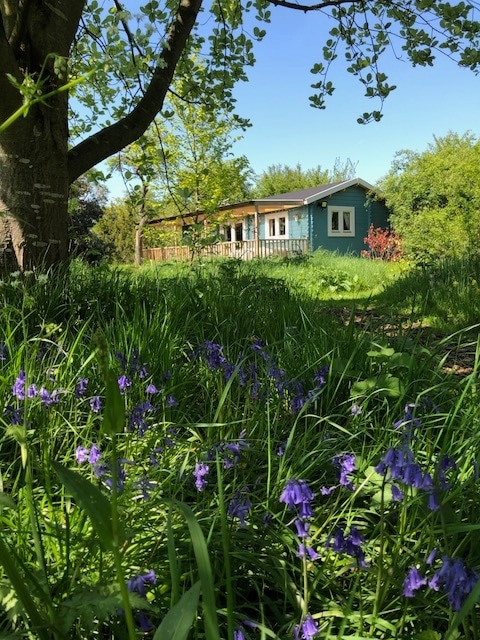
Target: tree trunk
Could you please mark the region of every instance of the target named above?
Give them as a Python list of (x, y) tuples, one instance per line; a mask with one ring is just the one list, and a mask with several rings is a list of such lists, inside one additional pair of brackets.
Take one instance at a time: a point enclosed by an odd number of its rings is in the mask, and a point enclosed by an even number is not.
[(13, 265), (22, 270), (41, 266), (46, 267), (64, 262), (68, 254), (68, 220), (67, 205), (68, 183), (67, 146), (67, 104), (65, 95), (59, 95), (47, 105), (37, 105), (31, 108), (27, 117), (18, 120), (0, 136), (0, 210), (2, 217), (2, 227), (0, 231), (0, 250), (4, 248), (4, 263), (6, 267)]
[(140, 266), (142, 262), (143, 246), (143, 231), (148, 219), (148, 215), (142, 215), (138, 224), (135, 231), (135, 265)]

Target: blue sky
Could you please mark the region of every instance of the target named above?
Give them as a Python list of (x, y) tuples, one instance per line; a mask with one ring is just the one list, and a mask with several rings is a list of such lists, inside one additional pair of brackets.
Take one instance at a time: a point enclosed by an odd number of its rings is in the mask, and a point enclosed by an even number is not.
[[(332, 169), (337, 157), (342, 161), (349, 159), (357, 166), (357, 176), (373, 184), (388, 172), (396, 152), (403, 149), (422, 151), (437, 137), (444, 136), (450, 131), (462, 134), (468, 131), (480, 138), (480, 77), (442, 56), (438, 57), (434, 67), (414, 67), (405, 60), (398, 60), (391, 54), (386, 54), (380, 64), (389, 77), (389, 83), (397, 85), (397, 89), (384, 102), (382, 122), (359, 125), (355, 120), (364, 112), (378, 108), (378, 103), (363, 97), (363, 87), (355, 77), (347, 73), (342, 55), (335, 61), (330, 78), (336, 86), (333, 96), (327, 100), (327, 110), (313, 109), (307, 99), (313, 92), (310, 85), (317, 80), (309, 71), (313, 64), (322, 61), (322, 49), (330, 26), (327, 18), (319, 12), (304, 13), (280, 7), (272, 7), (272, 22), (265, 26), (267, 34), (263, 41), (255, 45), (256, 65), (246, 70), (250, 81), (238, 84), (234, 92), (237, 102), (237, 114), (250, 120), (252, 125), (233, 149), (235, 155), (245, 155), (257, 175), (273, 164), (295, 165), (299, 162), (305, 170), (320, 165), (324, 169)], [(123, 185), (117, 177), (109, 182), (111, 198), (123, 195)], [(138, 0), (128, 0), (127, 5), (138, 4)]]
[(357, 167), (357, 175), (372, 184), (388, 172), (396, 150), (408, 149), (422, 151), (437, 137), (445, 136), (450, 130), (462, 134), (469, 131), (478, 137), (480, 133), (480, 76), (459, 67), (443, 56), (438, 58), (434, 67), (413, 67), (406, 61), (397, 60), (391, 55), (382, 63), (391, 83), (398, 87), (385, 101), (382, 122), (360, 125), (355, 121), (363, 112), (378, 108), (375, 102), (364, 97), (363, 87), (354, 76), (347, 73), (341, 56), (336, 60), (331, 79), (337, 88), (332, 97), (328, 99), (326, 111), (310, 107), (308, 98), (313, 92), (310, 86), (316, 79), (309, 71), (315, 61), (320, 62), (327, 29), (325, 17), (318, 13), (307, 14), (278, 7), (272, 9), (272, 20), (264, 40), (255, 47), (257, 63), (248, 73), (250, 82), (239, 84), (235, 92), (238, 113), (250, 119), (252, 125), (233, 151), (247, 156), (254, 170), (259, 174), (272, 164), (302, 165), (306, 169), (319, 165), (330, 170), (338, 156), (343, 161), (349, 158)]

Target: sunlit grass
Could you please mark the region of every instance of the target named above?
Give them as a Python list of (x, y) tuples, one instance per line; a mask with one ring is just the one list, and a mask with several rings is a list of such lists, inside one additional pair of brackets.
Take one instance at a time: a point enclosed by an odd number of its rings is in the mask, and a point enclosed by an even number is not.
[[(1, 637), (76, 638), (196, 638), (312, 638), (480, 638), (477, 604), (465, 601), (480, 571), (478, 525), (480, 418), (475, 330), (427, 340), (413, 325), (445, 308), (447, 322), (459, 323), (474, 272), (444, 267), (425, 305), (426, 281), (403, 266), (324, 254), (301, 261), (222, 262), (193, 265), (158, 265), (137, 269), (91, 269), (78, 263), (60, 277), (30, 275), (5, 278), (1, 287), (0, 370), (1, 387), (0, 500), (2, 547), (0, 582), (0, 633)], [(455, 343), (457, 354), (468, 343), (472, 358), (463, 376), (447, 373), (445, 346)], [(439, 589), (412, 582), (412, 567), (427, 581), (437, 575)], [(391, 319), (410, 308), (409, 322), (399, 328)], [(459, 283), (455, 293), (445, 297), (453, 276)], [(303, 489), (288, 500), (294, 481)], [(376, 307), (375, 319), (367, 322), (366, 311)], [(318, 284), (320, 271), (330, 285)]]

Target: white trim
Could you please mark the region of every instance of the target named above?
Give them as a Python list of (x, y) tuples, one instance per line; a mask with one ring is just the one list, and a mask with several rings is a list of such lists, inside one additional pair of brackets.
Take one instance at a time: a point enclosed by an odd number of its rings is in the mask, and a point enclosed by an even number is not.
[[(282, 211), (274, 214), (265, 214), (265, 239), (289, 239), (289, 219), (287, 211)], [(285, 233), (279, 233), (282, 229)], [(272, 224), (274, 233), (272, 235)]]
[[(355, 207), (349, 206), (339, 206), (328, 206), (327, 213), (327, 219), (328, 237), (355, 237)], [(337, 229), (333, 228), (334, 226), (332, 223), (336, 214)], [(347, 218), (343, 214), (348, 214)], [(347, 221), (349, 229), (347, 228)]]
[(333, 186), (309, 197), (304, 200), (304, 204), (309, 204), (318, 200), (320, 200), (333, 194), (346, 189), (352, 186), (359, 186), (367, 190), (367, 191), (371, 191), (375, 189), (375, 187), (369, 183), (359, 178), (353, 178)]

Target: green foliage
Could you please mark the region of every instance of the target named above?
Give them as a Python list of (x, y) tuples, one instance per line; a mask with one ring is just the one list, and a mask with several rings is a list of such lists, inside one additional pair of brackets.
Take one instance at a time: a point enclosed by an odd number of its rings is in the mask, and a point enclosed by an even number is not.
[[(145, 614), (152, 621), (151, 637), (169, 640), (234, 637), (291, 638), (308, 611), (319, 626), (317, 638), (480, 638), (477, 585), (455, 614), (444, 593), (424, 585), (408, 598), (403, 595), (405, 577), (413, 565), (429, 576), (440, 567), (443, 555), (460, 558), (479, 573), (477, 475), (480, 426), (478, 395), (479, 351), (475, 334), (470, 372), (458, 377), (445, 371), (445, 342), (419, 325), (424, 316), (415, 314), (408, 326), (398, 326), (399, 304), (374, 308), (396, 284), (402, 266), (324, 253), (303, 261), (211, 261), (189, 267), (160, 264), (139, 270), (94, 268), (77, 261), (64, 273), (12, 278), (0, 285), (0, 488), (10, 499), (0, 499), (0, 636), (82, 640), (93, 637), (136, 638), (119, 611), (131, 608), (136, 626)], [(405, 495), (399, 501), (393, 493), (393, 477), (378, 466), (388, 450), (409, 447), (422, 474), (429, 473), (440, 508), (431, 511), (425, 489), (396, 480)], [(300, 271), (314, 272), (320, 266), (358, 276), (362, 287), (338, 300), (316, 296), (293, 284)], [(300, 537), (293, 522), (299, 515), (280, 499), (288, 480), (304, 479), (314, 494), (307, 538)], [(333, 546), (333, 536), (358, 530), (364, 559)], [(131, 579), (154, 570), (157, 581), (146, 585), (144, 594), (125, 590)], [(348, 452), (355, 456), (355, 468), (347, 474), (351, 487), (342, 483), (337, 459)], [(199, 492), (194, 474), (197, 462), (210, 465), (206, 486)], [(77, 446), (91, 450), (95, 444), (101, 452), (98, 464), (76, 456)], [(463, 330), (444, 339), (471, 349), (471, 334)], [(25, 372), (24, 399), (13, 391), (21, 369)], [(467, 280), (472, 268), (458, 262), (455, 278)], [(300, 543), (313, 547), (319, 558), (301, 557)], [(423, 292), (421, 279), (416, 271), (407, 285)], [(426, 560), (435, 546), (440, 553), (430, 568)], [(127, 376), (131, 385), (113, 389), (120, 376)], [(97, 413), (90, 406), (96, 396), (105, 404)], [(440, 471), (445, 454), (456, 464)], [(78, 381), (87, 377), (87, 388), (79, 394)], [(373, 290), (378, 280), (385, 285), (382, 293)], [(430, 288), (432, 307), (438, 290)], [(245, 508), (242, 524), (237, 507)]]
[(317, 186), (333, 182), (342, 181), (355, 177), (356, 166), (348, 159), (343, 165), (338, 157), (332, 170), (322, 169), (320, 165), (314, 168), (304, 170), (299, 162), (294, 168), (287, 165), (271, 165), (256, 179), (254, 188), (251, 197), (260, 198), (283, 193), (286, 193), (300, 189)]
[(105, 256), (112, 261), (117, 262), (132, 263), (134, 256), (134, 240), (137, 221), (135, 210), (126, 203), (120, 200), (117, 200), (110, 203), (105, 207), (104, 214), (93, 228), (93, 234), (99, 238), (104, 243), (105, 251)]
[(422, 153), (407, 151), (399, 152), (390, 172), (382, 181), (380, 187), (388, 205), (392, 210), (391, 220), (396, 232), (401, 236), (406, 256), (416, 262), (428, 264), (446, 259), (464, 259), (477, 254), (480, 234), (480, 142), (471, 134), (458, 135), (450, 132), (446, 137), (437, 139)]

